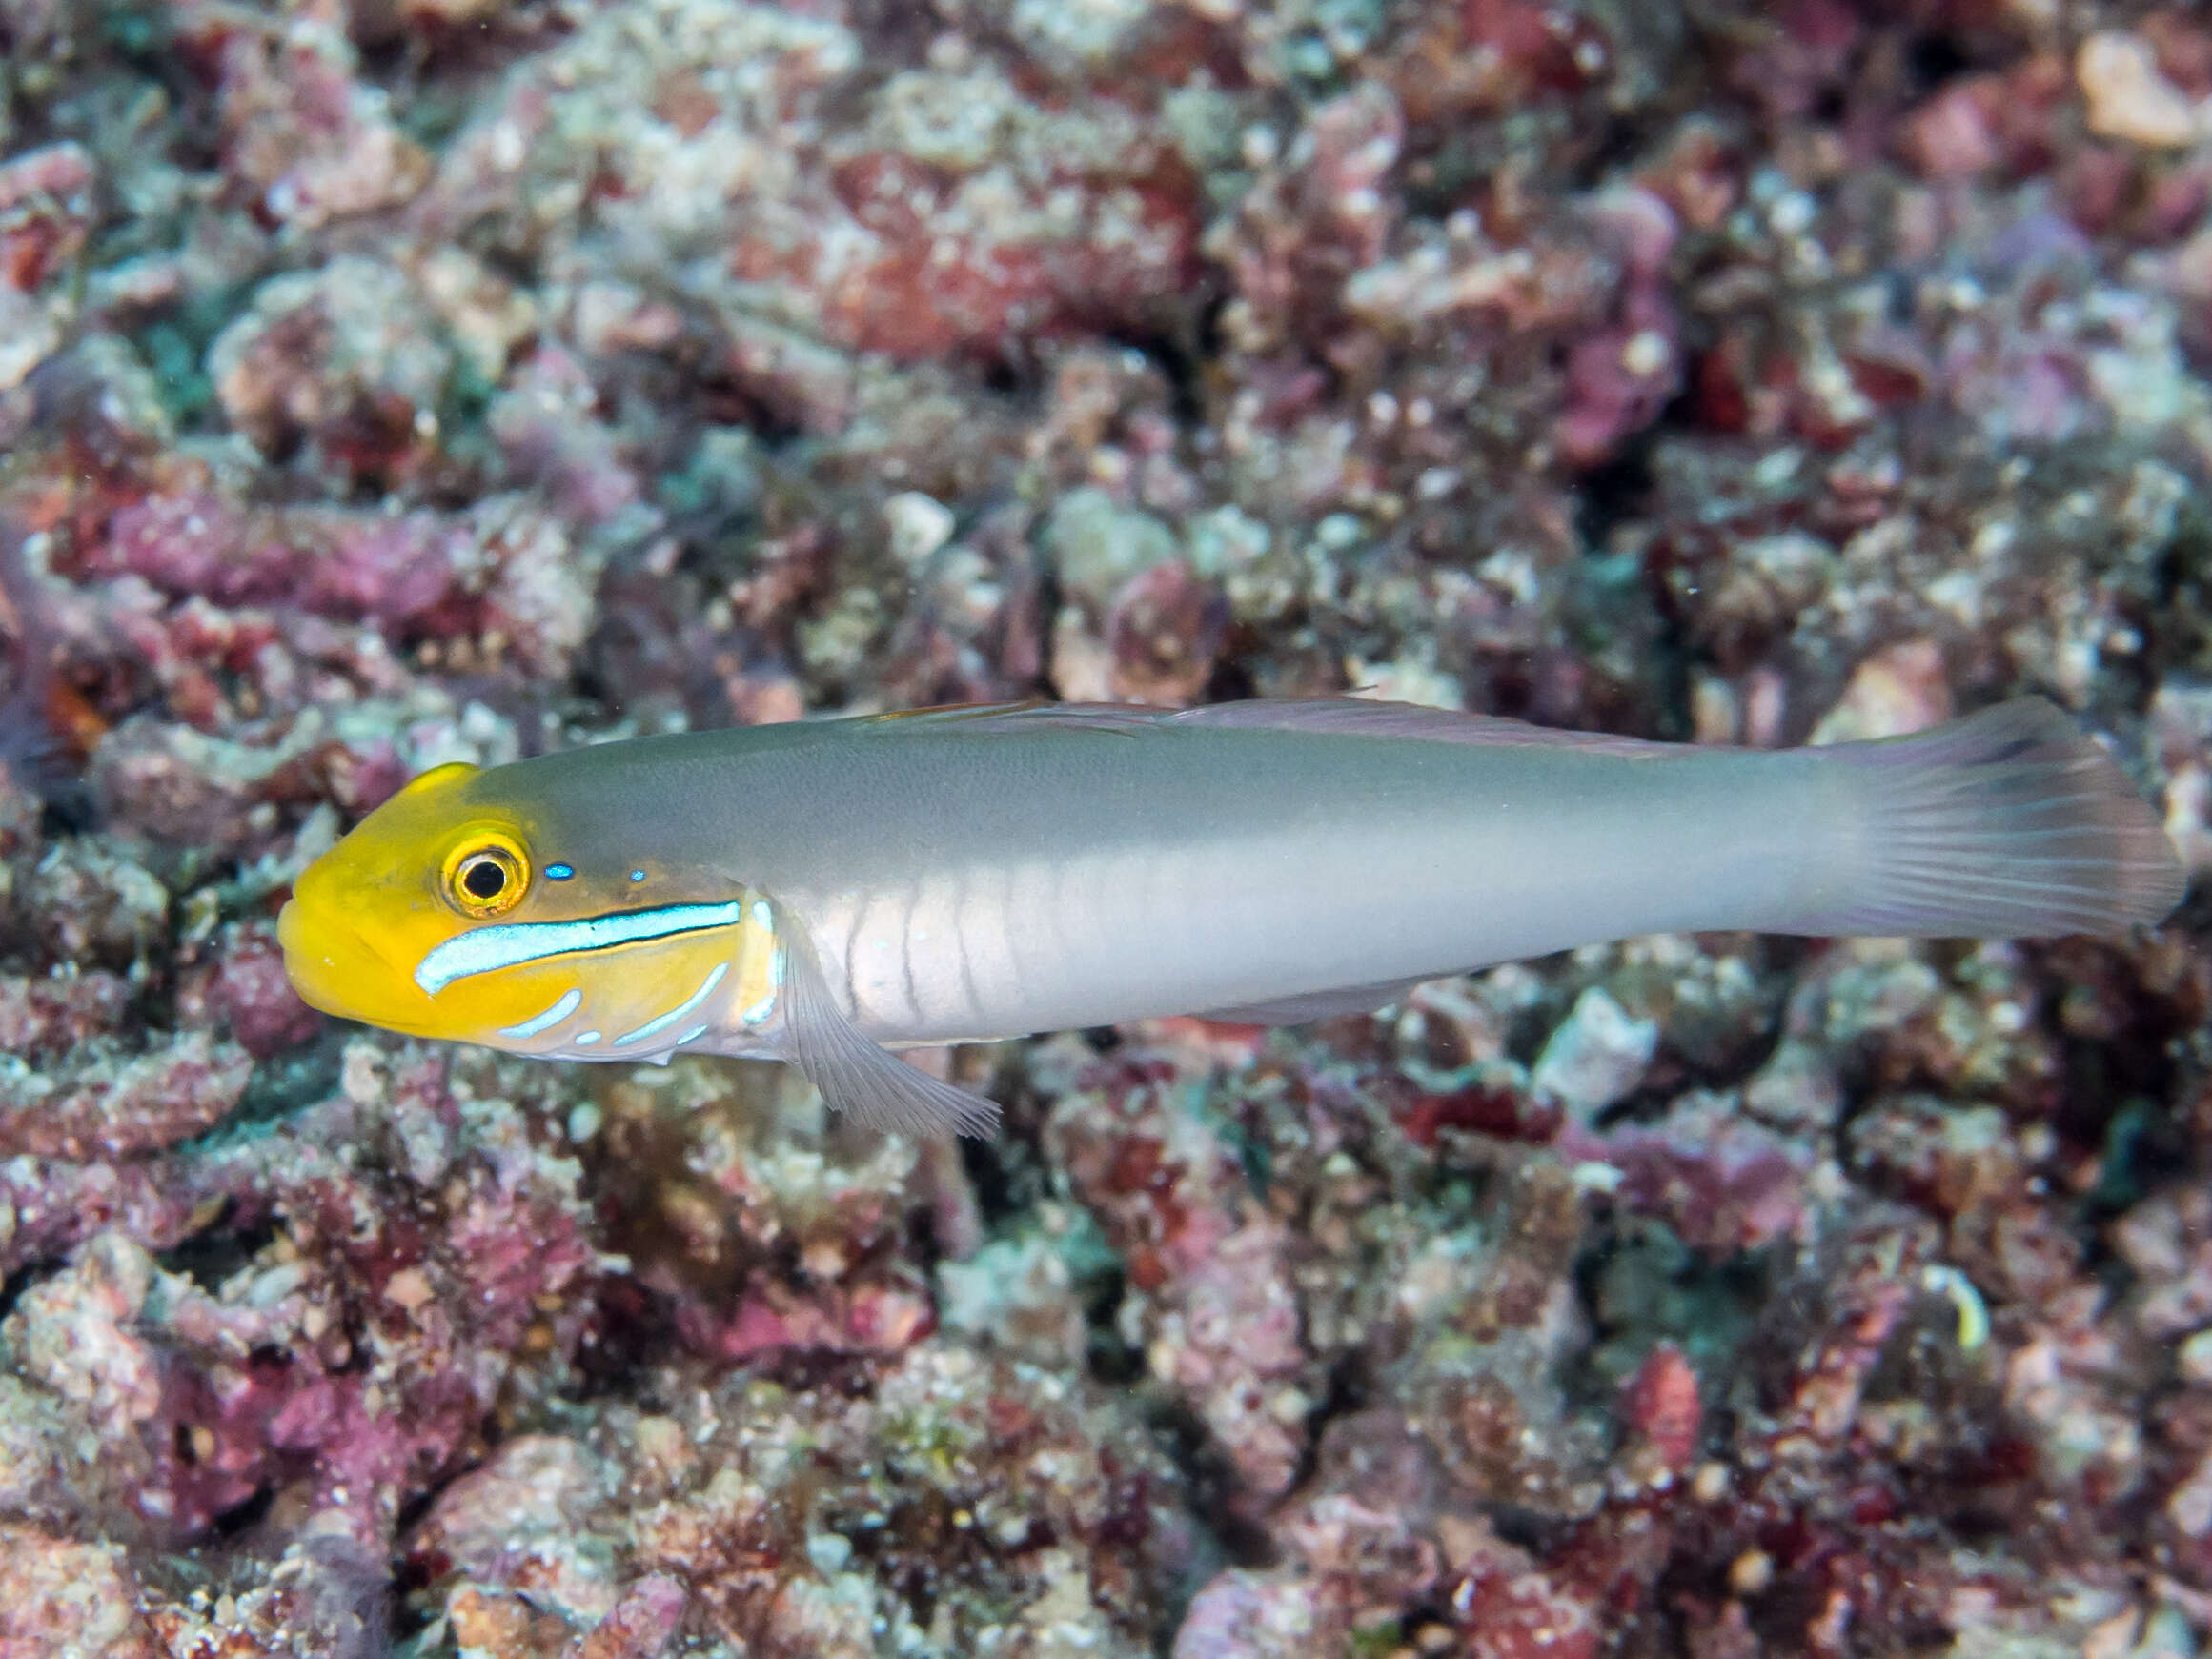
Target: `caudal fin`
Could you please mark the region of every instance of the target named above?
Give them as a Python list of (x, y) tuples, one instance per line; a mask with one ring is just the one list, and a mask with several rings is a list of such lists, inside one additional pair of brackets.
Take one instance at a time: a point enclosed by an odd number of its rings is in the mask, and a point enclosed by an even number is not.
[(1803, 752), (1816, 764), (1848, 767), (1857, 772), (1863, 809), (1838, 874), (1834, 904), (1808, 921), (1802, 932), (1839, 935), (1986, 938), (2107, 934), (2161, 921), (2182, 899), (2186, 878), (2157, 815), (2109, 756), (2054, 705), (2027, 697), (1917, 735)]

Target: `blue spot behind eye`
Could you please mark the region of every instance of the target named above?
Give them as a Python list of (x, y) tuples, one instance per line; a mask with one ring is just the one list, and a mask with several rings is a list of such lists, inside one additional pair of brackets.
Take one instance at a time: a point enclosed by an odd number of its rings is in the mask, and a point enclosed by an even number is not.
[(544, 867), (547, 878), (554, 880), (566, 880), (572, 879), (575, 874), (574, 866), (564, 863), (555, 863)]
[(632, 882), (640, 882), (645, 880), (646, 872), (641, 869), (634, 869), (630, 874), (629, 878)]

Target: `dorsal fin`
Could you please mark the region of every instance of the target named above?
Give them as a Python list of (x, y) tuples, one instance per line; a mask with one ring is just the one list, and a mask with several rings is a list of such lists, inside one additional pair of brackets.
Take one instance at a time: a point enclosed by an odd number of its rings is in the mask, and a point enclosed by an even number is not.
[(977, 734), (1060, 728), (1129, 736), (1193, 729), (1305, 732), (1320, 735), (1425, 740), (1480, 747), (1547, 745), (1653, 759), (1690, 753), (1692, 746), (1538, 726), (1512, 718), (1360, 698), (1302, 699), (1252, 699), (1178, 710), (1115, 704), (1038, 702), (934, 708), (876, 718), (881, 730), (890, 733), (918, 722), (947, 725)]
[(1259, 729), (1415, 739), (1481, 747), (1540, 745), (1570, 747), (1657, 759), (1688, 752), (1688, 745), (1661, 743), (1607, 734), (1545, 727), (1512, 718), (1429, 706), (1359, 698), (1331, 698), (1238, 701), (1181, 711), (1169, 717), (1169, 724), (1222, 729)]

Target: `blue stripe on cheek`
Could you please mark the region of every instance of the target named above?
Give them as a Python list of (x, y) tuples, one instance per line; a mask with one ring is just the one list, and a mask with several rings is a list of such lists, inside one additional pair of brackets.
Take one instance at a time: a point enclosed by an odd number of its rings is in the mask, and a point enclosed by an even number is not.
[(614, 1039), (612, 1046), (629, 1045), (671, 1027), (704, 1001), (727, 972), (728, 963), (717, 963), (698, 989), (682, 1002), (643, 1025)]
[(474, 927), (444, 941), (426, 954), (413, 974), (416, 984), (434, 998), (455, 981), (559, 955), (601, 949), (736, 924), (744, 912), (741, 901), (717, 904), (682, 904), (554, 922), (514, 923)]
[(498, 1035), (520, 1039), (534, 1036), (560, 1022), (576, 1012), (581, 1001), (579, 989), (571, 988), (550, 1007), (538, 1015), (516, 1025), (500, 1029)]

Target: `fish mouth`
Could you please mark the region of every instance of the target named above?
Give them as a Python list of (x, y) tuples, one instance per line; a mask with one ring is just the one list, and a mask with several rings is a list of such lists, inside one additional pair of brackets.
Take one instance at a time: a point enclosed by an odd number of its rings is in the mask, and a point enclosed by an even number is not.
[(426, 1007), (412, 983), (376, 946), (349, 922), (321, 906), (308, 906), (295, 895), (281, 907), (276, 929), (288, 980), (302, 1001), (325, 1014), (424, 1035)]

